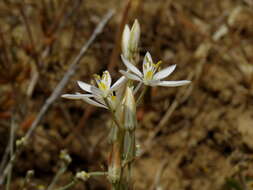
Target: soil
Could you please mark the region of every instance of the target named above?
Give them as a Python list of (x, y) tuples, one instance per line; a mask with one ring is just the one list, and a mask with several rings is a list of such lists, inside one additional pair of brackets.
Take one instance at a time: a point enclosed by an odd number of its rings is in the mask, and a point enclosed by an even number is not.
[[(148, 90), (144, 101), (137, 112), (139, 125), (136, 131), (139, 155), (134, 164), (134, 190), (248, 190), (253, 189), (253, 81), (253, 4), (251, 0), (140, 0), (132, 0), (132, 5), (128, 10), (127, 22), (131, 25), (136, 17), (141, 24), (141, 34), (140, 53), (142, 58), (148, 50), (156, 61), (163, 60), (162, 68), (177, 63), (177, 69), (168, 80), (178, 80), (187, 79), (193, 82), (188, 86), (173, 88), (156, 87)], [(21, 2), (12, 0), (2, 0), (0, 4), (0, 143), (0, 159), (3, 155), (8, 144), (11, 125), (17, 126), (16, 139), (22, 137), (31, 126), (40, 109), (66, 72), (71, 62), (77, 55), (82, 45), (86, 42), (105, 13), (111, 9), (116, 9), (116, 13), (92, 45), (81, 61), (78, 69), (62, 93), (81, 92), (76, 84), (77, 80), (90, 82), (94, 73), (100, 73), (109, 67), (113, 48), (117, 47), (115, 40), (120, 24), (126, 2), (114, 0), (79, 0), (75, 1), (63, 0), (44, 0), (40, 1), (26, 0)], [(107, 166), (108, 148), (107, 138), (109, 131), (108, 113), (102, 109), (93, 107), (83, 102), (66, 100), (59, 97), (49, 109), (23, 151), (14, 165), (11, 189), (20, 189), (28, 170), (34, 170), (35, 174), (26, 189), (45, 189), (59, 169), (59, 152), (65, 148), (73, 160), (67, 170), (57, 183), (57, 187), (68, 183), (77, 170), (93, 171), (106, 170)], [(98, 177), (76, 185), (72, 189), (110, 189), (106, 179)], [(117, 71), (123, 66), (118, 54), (112, 73), (114, 82), (120, 75)]]

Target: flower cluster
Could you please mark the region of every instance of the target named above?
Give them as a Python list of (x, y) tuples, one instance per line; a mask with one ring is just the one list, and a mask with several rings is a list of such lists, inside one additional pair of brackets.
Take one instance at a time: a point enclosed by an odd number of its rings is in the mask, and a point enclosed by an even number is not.
[[(139, 102), (142, 98), (145, 92), (146, 88), (142, 88), (143, 89), (136, 102), (135, 100), (139, 89), (143, 86), (158, 86), (173, 87), (185, 85), (191, 82), (187, 80), (171, 81), (166, 81), (162, 80), (170, 75), (175, 69), (177, 65), (172, 65), (163, 69), (160, 69), (161, 61), (154, 63), (149, 52), (145, 54), (142, 65), (142, 72), (137, 67), (139, 59), (138, 47), (140, 36), (140, 25), (136, 19), (131, 29), (128, 25), (125, 26), (122, 38), (122, 52), (121, 59), (126, 68), (125, 70), (121, 70), (119, 71), (122, 75), (113, 85), (111, 75), (107, 70), (103, 72), (102, 76), (94, 75), (94, 78), (96, 85), (92, 85), (79, 81), (77, 83), (79, 87), (87, 93), (83, 94), (79, 93), (73, 94), (66, 94), (62, 95), (63, 98), (74, 99), (79, 99), (95, 106), (104, 108), (110, 111), (112, 118), (111, 135), (109, 136), (112, 147), (108, 162), (108, 178), (112, 184), (116, 184), (120, 183), (125, 175), (123, 174), (125, 165), (130, 165), (136, 155), (136, 147), (135, 134), (134, 132), (137, 125), (136, 112), (136, 108)], [(133, 82), (135, 81), (139, 82), (137, 86), (133, 86), (137, 83)]]
[(112, 81), (110, 73), (107, 71), (103, 72), (102, 76), (97, 75), (96, 74), (94, 78), (96, 82), (97, 86), (91, 85), (84, 82), (79, 81), (77, 82), (80, 88), (89, 94), (82, 94), (78, 93), (74, 94), (66, 94), (62, 95), (63, 98), (84, 100), (86, 102), (92, 105), (108, 109), (115, 109), (117, 105), (116, 105), (116, 99), (123, 100), (120, 102), (123, 102), (124, 97), (116, 97), (117, 92), (121, 87), (125, 88), (125, 85), (122, 85), (128, 80), (139, 81), (141, 84), (149, 86), (160, 86), (173, 87), (185, 85), (191, 82), (187, 80), (173, 81), (161, 81), (170, 75), (175, 69), (177, 65), (172, 65), (164, 69), (160, 70), (161, 61), (154, 63), (151, 56), (149, 52), (147, 52), (143, 59), (142, 68), (142, 72), (136, 67), (136, 63), (133, 59), (134, 55), (138, 51), (138, 47), (140, 36), (140, 25), (136, 19), (130, 31), (129, 25), (126, 25), (123, 32), (122, 41), (122, 53), (121, 58), (127, 70), (126, 71), (122, 70), (118, 71), (124, 76), (120, 77), (112, 86)]

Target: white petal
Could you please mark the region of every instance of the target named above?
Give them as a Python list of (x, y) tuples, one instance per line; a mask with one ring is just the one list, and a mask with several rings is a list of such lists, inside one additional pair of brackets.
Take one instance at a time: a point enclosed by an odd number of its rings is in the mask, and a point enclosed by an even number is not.
[(83, 90), (91, 93), (91, 85), (90, 85), (86, 83), (81, 81), (77, 81), (78, 84), (81, 89)]
[(158, 83), (156, 84), (159, 86), (164, 86), (171, 87), (182, 86), (190, 83), (192, 81), (186, 80), (182, 80), (180, 81), (161, 81)]
[(122, 70), (118, 71), (127, 78), (130, 79), (140, 81), (142, 81), (142, 78), (141, 80), (139, 76), (138, 78), (138, 76)]
[(153, 61), (151, 56), (149, 52), (147, 52), (144, 57), (143, 62), (143, 66), (142, 64), (143, 70), (144, 76), (147, 71), (147, 69), (149, 69), (152, 65)]
[(162, 81), (158, 80), (149, 80), (151, 81), (147, 81), (147, 85), (152, 86), (156, 86)]
[(148, 52), (147, 51), (144, 57), (143, 64), (146, 64), (148, 62), (153, 63), (153, 61), (150, 53)]
[(104, 76), (103, 81), (104, 81), (106, 86), (109, 88), (110, 88), (112, 80), (111, 77), (110, 73), (106, 70), (105, 72), (104, 70), (103, 76), (104, 74), (103, 78)]
[(103, 94), (103, 90), (102, 92), (99, 88), (92, 86), (91, 87), (92, 94), (94, 94), (96, 96), (103, 96), (104, 92)]
[(94, 96), (94, 98), (97, 102), (102, 104), (105, 105), (106, 105), (104, 99), (100, 96)]
[(113, 85), (110, 90), (112, 91), (117, 89), (128, 80), (127, 79), (125, 76), (123, 76), (119, 78)]
[(140, 37), (140, 26), (138, 20), (135, 19), (135, 21), (131, 29), (130, 33), (130, 37), (129, 42), (130, 46), (129, 47), (131, 51), (136, 51), (138, 49), (138, 45)]
[(99, 103), (87, 97), (84, 97), (81, 99), (88, 103), (95, 106), (100, 107), (107, 109), (107, 107), (106, 106)]
[(76, 100), (81, 99), (83, 99), (83, 97), (93, 97), (93, 95), (89, 94), (64, 94), (60, 96), (63, 98), (72, 99)]
[(122, 45), (121, 43), (123, 55), (127, 58), (129, 55), (129, 44), (130, 34), (130, 30), (128, 25), (125, 25), (122, 37)]
[(140, 77), (142, 77), (143, 76), (141, 72), (140, 72), (138, 68), (137, 68), (131, 63), (126, 59), (125, 60), (124, 56), (121, 55), (122, 60), (126, 67), (131, 71)]
[(175, 70), (176, 66), (177, 65), (173, 65), (168, 67), (164, 69), (163, 69), (155, 74), (153, 78), (156, 80), (159, 80), (164, 78), (168, 76)]

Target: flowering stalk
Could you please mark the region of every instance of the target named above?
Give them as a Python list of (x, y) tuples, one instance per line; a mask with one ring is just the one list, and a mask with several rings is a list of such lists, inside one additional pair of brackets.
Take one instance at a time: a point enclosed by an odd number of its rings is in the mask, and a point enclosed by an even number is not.
[[(112, 190), (125, 190), (132, 189), (131, 178), (131, 171), (136, 155), (136, 146), (135, 131), (137, 127), (136, 110), (144, 96), (148, 87), (158, 86), (173, 87), (185, 85), (191, 82), (187, 80), (173, 81), (166, 81), (162, 80), (170, 75), (176, 69), (176, 64), (160, 70), (161, 61), (154, 63), (149, 52), (147, 52), (143, 60), (141, 72), (137, 67), (139, 54), (138, 53), (138, 47), (140, 36), (140, 25), (136, 19), (131, 29), (126, 25), (123, 33), (122, 42), (122, 53), (121, 58), (127, 70), (119, 70), (122, 75), (112, 86), (112, 81), (110, 73), (105, 70), (102, 75), (103, 76), (95, 75), (96, 86), (88, 84), (84, 82), (78, 81), (79, 88), (89, 93), (85, 94), (78, 93), (74, 94), (65, 94), (61, 96), (70, 99), (79, 99), (98, 107), (104, 108), (110, 112), (112, 121), (111, 134), (109, 137), (110, 147), (108, 162), (108, 170), (107, 177), (112, 186)], [(138, 95), (138, 90), (144, 85), (139, 96)], [(135, 87), (135, 80), (139, 83)], [(136, 97), (138, 97), (137, 102)]]

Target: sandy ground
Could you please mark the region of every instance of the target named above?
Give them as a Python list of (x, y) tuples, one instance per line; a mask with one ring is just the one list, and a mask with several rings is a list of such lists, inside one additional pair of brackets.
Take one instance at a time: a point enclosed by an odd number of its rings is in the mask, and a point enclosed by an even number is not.
[[(139, 156), (135, 163), (134, 176), (134, 185), (136, 190), (248, 190), (253, 189), (253, 126), (253, 104), (252, 99), (253, 85), (253, 4), (251, 0), (155, 0), (133, 0), (133, 6), (129, 11), (129, 24), (137, 17), (141, 25), (141, 38), (140, 53), (142, 57), (149, 50), (156, 61), (163, 60), (162, 68), (172, 64), (177, 64), (176, 72), (170, 77), (171, 80), (192, 79), (191, 85), (179, 88), (153, 88), (149, 90), (142, 105), (138, 111), (139, 127), (137, 131), (137, 142), (140, 147)], [(79, 91), (75, 81), (80, 80), (89, 82), (94, 73), (100, 73), (110, 65), (110, 57), (115, 44), (115, 37), (118, 30), (125, 2), (113, 0), (104, 1), (100, 0), (74, 1), (49, 0), (39, 1), (26, 0), (22, 3), (4, 0), (0, 2), (0, 86), (0, 155), (4, 155), (5, 147), (7, 146), (11, 121), (15, 121), (18, 127), (17, 138), (25, 134), (46, 99), (51, 93), (66, 71), (71, 61), (78, 53), (83, 43), (87, 40), (102, 17), (109, 9), (116, 8), (116, 14), (98, 37), (80, 63), (79, 68), (64, 90), (69, 93)], [(66, 173), (58, 183), (62, 185), (69, 181), (72, 174), (79, 170), (94, 171), (106, 169), (108, 148), (106, 138), (108, 134), (108, 115), (104, 110), (92, 107), (79, 101), (69, 101), (58, 98), (50, 108), (14, 167), (12, 189), (19, 189), (27, 170), (33, 169), (36, 173), (28, 189), (42, 189), (49, 184), (58, 168), (58, 155), (61, 149), (67, 149), (73, 160)], [(96, 178), (77, 185), (72, 189), (110, 189), (104, 178)], [(123, 66), (118, 56), (115, 67), (112, 73), (114, 81), (119, 75), (116, 71)]]

